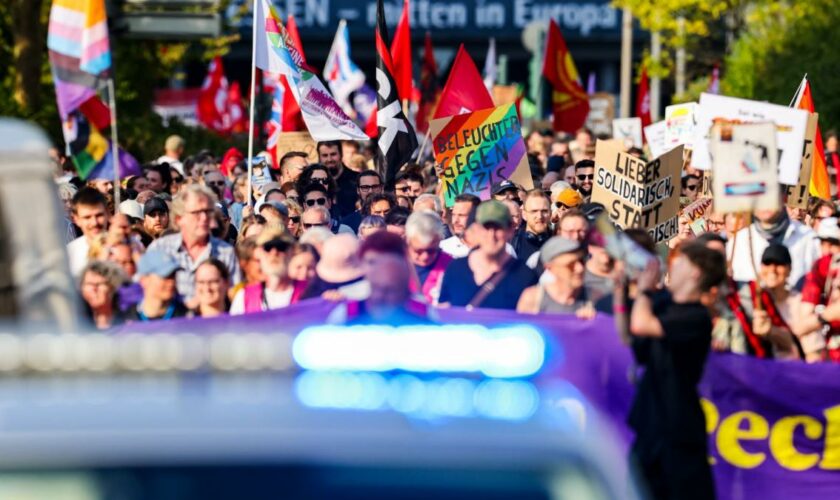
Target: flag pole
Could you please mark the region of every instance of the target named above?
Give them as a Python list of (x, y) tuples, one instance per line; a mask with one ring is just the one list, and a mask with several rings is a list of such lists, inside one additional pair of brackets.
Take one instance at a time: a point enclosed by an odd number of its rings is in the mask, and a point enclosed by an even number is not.
[(800, 99), (800, 95), (803, 90), (804, 85), (807, 80), (807, 73), (805, 73), (802, 80), (801, 80), (799, 85), (789, 106), (789, 107), (793, 107), (797, 104)]
[(247, 197), (246, 206), (250, 207), (252, 202), (252, 180), (253, 164), (252, 166), (254, 139), (255, 105), (256, 71), (256, 64), (257, 22), (257, 15), (258, 3), (263, 0), (254, 0), (252, 10), (252, 48), (251, 71), (251, 81), (249, 111), (249, 131), (248, 148), (247, 171)]
[(114, 214), (118, 214), (120, 202), (120, 180), (121, 182), (119, 155), (117, 123), (116, 106), (114, 79), (110, 77), (107, 81), (111, 126), (111, 133), (112, 163), (114, 179)]

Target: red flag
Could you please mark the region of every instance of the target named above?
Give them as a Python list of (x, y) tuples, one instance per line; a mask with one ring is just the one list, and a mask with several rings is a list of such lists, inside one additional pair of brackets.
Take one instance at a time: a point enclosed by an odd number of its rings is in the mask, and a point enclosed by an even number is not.
[(377, 138), (379, 133), (377, 118), (377, 108), (375, 105), (373, 109), (365, 126), (364, 132), (372, 139)]
[(425, 133), (428, 129), (428, 122), (439, 95), (439, 87), (437, 77), (437, 68), (434, 56), (430, 33), (427, 31), (425, 35), (423, 64), (421, 68), (420, 83), (420, 102), (416, 118), (416, 124), (418, 132)]
[(230, 131), (233, 133), (240, 133), (247, 132), (249, 127), (249, 123), (246, 117), (245, 109), (239, 83), (238, 81), (234, 81), (231, 85), (228, 94), (228, 113), (230, 117)]
[(554, 118), (553, 127), (555, 131), (575, 132), (584, 125), (589, 111), (589, 104), (588, 97), (579, 80), (579, 76), (573, 60), (557, 23), (551, 18), (543, 70), (543, 74), (553, 87), (552, 98), (553, 114)]
[(208, 68), (208, 74), (199, 93), (197, 104), (197, 119), (203, 126), (222, 134), (227, 134), (231, 126), (227, 112), (228, 96), (228, 83), (225, 77), (221, 57), (216, 57), (211, 62)]
[(393, 75), (401, 101), (412, 99), (413, 79), (413, 72), (409, 16), (409, 0), (404, 0), (403, 10), (398, 24), (394, 34), (394, 38), (390, 50), (391, 58), (393, 65)]
[[(825, 157), (825, 150), (820, 128), (818, 124), (815, 136), (813, 160), (809, 190), (812, 195), (826, 200), (831, 200), (830, 178)], [(807, 79), (803, 78), (800, 88), (800, 92), (794, 97), (795, 102), (794, 107), (805, 110), (811, 113), (815, 113), (815, 106), (811, 92), (810, 83)], [(840, 183), (840, 176), (838, 176), (838, 183)]]
[(80, 105), (79, 109), (85, 116), (91, 124), (95, 126), (99, 130), (105, 130), (111, 123), (110, 110), (96, 94), (85, 101)]
[(650, 110), (650, 97), (648, 76), (647, 74), (646, 67), (642, 64), (640, 72), (640, 76), (637, 88), (637, 95), (635, 115), (641, 119), (643, 128), (650, 125), (652, 121)]
[(485, 85), (483, 79), (474, 62), (465, 49), (462, 43), (452, 65), (448, 79), (444, 87), (437, 107), (434, 114), (434, 118), (439, 118), (472, 112), (477, 110), (495, 107), (494, 102)]

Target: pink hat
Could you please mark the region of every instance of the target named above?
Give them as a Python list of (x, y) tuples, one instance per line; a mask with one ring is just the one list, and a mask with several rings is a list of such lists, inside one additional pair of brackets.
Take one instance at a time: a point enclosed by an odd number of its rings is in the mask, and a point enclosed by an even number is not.
[(359, 242), (355, 236), (348, 234), (339, 234), (328, 239), (324, 243), (320, 259), (316, 267), (317, 274), (322, 280), (332, 283), (340, 283), (354, 280), (361, 277), (364, 273), (358, 255)]

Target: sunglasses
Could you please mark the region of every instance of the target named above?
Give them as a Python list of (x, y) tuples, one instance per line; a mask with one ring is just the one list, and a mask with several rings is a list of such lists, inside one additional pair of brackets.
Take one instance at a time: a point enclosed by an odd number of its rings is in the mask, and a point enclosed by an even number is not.
[(697, 185), (686, 185), (684, 189), (685, 189), (692, 192), (697, 190), (699, 186)]
[(576, 178), (581, 181), (588, 180), (593, 180), (594, 178), (594, 174), (580, 174), (576, 175)]
[(225, 182), (223, 181), (217, 181), (215, 182), (207, 182), (206, 184), (210, 186), (215, 186), (220, 187), (225, 185)]
[(571, 207), (561, 202), (555, 202), (554, 204), (555, 208), (560, 209), (570, 209)]
[(283, 240), (279, 239), (274, 239), (267, 242), (262, 245), (263, 251), (270, 252), (274, 250), (280, 252), (285, 252), (289, 247), (289, 243)]
[(172, 178), (172, 182), (175, 183), (182, 183), (184, 182), (184, 178), (179, 176), (173, 176)]
[(328, 179), (326, 178), (312, 178), (311, 181), (319, 183), (325, 186), (328, 185)]
[(316, 199), (309, 199), (305, 202), (308, 207), (312, 207), (316, 205), (323, 206), (326, 204), (327, 200), (326, 198), (320, 198)]
[(299, 216), (290, 216), (289, 219), (291, 222), (296, 223), (296, 224), (300, 222), (301, 217)]
[(328, 224), (325, 222), (323, 223), (303, 223), (302, 225), (304, 229), (308, 229), (314, 227), (324, 227)]

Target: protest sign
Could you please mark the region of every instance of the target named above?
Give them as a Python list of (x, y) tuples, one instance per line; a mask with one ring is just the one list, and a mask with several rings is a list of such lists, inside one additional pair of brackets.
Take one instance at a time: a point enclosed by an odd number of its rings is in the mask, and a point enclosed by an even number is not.
[(463, 193), (474, 194), (485, 200), (491, 198), (492, 189), (506, 179), (526, 189), (533, 189), (533, 184), (526, 149), (521, 133), (521, 127), (513, 103), (495, 108), (490, 108), (460, 115), (432, 120), (430, 126), (433, 148), (443, 190), (446, 206), (452, 206), (456, 197)]
[(773, 210), (779, 207), (779, 190), (777, 165), (778, 153), (776, 146), (776, 125), (768, 122), (763, 124), (714, 125), (709, 145), (712, 157), (715, 209), (716, 213), (750, 212), (759, 209)]
[(597, 92), (589, 97), (590, 110), (586, 122), (586, 127), (592, 131), (594, 135), (612, 135), (612, 122), (615, 116), (615, 97), (611, 94), (604, 92)]
[(815, 145), (814, 141), (816, 133), (818, 121), (818, 114), (812, 112), (809, 116), (806, 131), (805, 142), (804, 140), (801, 162), (801, 168), (798, 183), (794, 186), (787, 186), (786, 191), (786, 206), (793, 208), (798, 208), (807, 209), (809, 204), (810, 196), (810, 186), (812, 167), (814, 159), (814, 149)]
[(302, 132), (280, 132), (277, 144), (278, 158), (291, 151), (297, 151), (306, 153), (310, 163), (317, 163), (319, 160), (315, 141), (311, 136), (309, 132), (304, 131)]
[(703, 93), (700, 99), (700, 104), (697, 108), (695, 134), (693, 145), (694, 150), (691, 166), (703, 170), (713, 168), (709, 144), (712, 124), (720, 123), (741, 124), (771, 122), (776, 125), (776, 144), (781, 153), (778, 162), (778, 183), (793, 185), (798, 183), (802, 152), (807, 125), (808, 111), (773, 104)]
[(694, 136), (694, 131), (696, 122), (695, 117), (697, 103), (691, 102), (687, 103), (667, 106), (665, 112), (665, 120), (666, 125), (665, 140), (665, 149), (669, 150), (679, 145), (683, 145), (687, 148), (691, 149)]
[(648, 163), (623, 152), (619, 141), (600, 141), (596, 143), (595, 172), (592, 201), (604, 204), (611, 219), (621, 228), (639, 227), (648, 230), (656, 243), (667, 241), (678, 234), (678, 219), (681, 170), (683, 155), (683, 147), (678, 147)]
[(640, 118), (635, 117), (633, 118), (626, 118), (614, 119), (612, 124), (613, 134), (613, 138), (621, 140), (626, 144), (629, 142), (632, 147), (643, 148), (642, 129), (642, 123)]
[(667, 152), (665, 144), (666, 123), (664, 120), (652, 124), (644, 128), (644, 134), (650, 149), (651, 156), (655, 158), (660, 156)]

